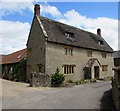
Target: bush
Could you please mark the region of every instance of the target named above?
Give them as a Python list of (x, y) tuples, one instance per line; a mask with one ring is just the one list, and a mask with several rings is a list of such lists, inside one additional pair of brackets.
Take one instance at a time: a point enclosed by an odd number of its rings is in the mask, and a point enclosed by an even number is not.
[(79, 81), (75, 81), (76, 85), (79, 85), (81, 83)]
[(52, 75), (52, 86), (53, 86), (57, 87), (61, 85), (65, 79), (65, 78), (64, 74), (60, 74), (59, 72), (60, 72), (59, 68), (57, 68), (55, 74)]
[(86, 80), (84, 79), (82, 79), (79, 81), (83, 82)]
[(106, 76), (106, 80), (112, 80), (114, 78), (112, 76), (108, 76), (107, 78)]
[(26, 60), (21, 60), (19, 63), (14, 65), (13, 68), (13, 72), (10, 76), (11, 81), (12, 80), (21, 81), (25, 82), (26, 80)]
[(74, 83), (74, 81), (72, 80), (68, 80), (68, 83)]
[(96, 81), (98, 80), (94, 79), (89, 80), (93, 83), (98, 82)]

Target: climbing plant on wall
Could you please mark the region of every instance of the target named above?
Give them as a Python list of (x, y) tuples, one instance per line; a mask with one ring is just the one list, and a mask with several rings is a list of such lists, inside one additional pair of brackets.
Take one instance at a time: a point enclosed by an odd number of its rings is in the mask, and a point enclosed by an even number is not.
[(26, 60), (21, 60), (19, 63), (13, 66), (13, 71), (11, 75), (12, 79), (16, 79), (16, 81), (25, 81), (26, 79)]

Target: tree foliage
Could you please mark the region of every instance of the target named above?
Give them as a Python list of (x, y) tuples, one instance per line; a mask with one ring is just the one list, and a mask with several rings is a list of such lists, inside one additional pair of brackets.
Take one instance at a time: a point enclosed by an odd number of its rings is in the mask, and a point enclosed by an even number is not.
[(61, 85), (65, 79), (65, 78), (64, 74), (59, 73), (60, 71), (58, 67), (55, 72), (56, 73), (52, 75), (52, 85), (57, 87)]
[(21, 60), (19, 63), (13, 66), (13, 71), (11, 75), (11, 78), (12, 80), (16, 79), (18, 81), (25, 81), (26, 79), (26, 60)]

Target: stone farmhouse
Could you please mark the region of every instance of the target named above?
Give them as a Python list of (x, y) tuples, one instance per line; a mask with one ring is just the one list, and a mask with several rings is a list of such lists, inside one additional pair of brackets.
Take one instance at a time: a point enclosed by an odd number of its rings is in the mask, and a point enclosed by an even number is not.
[(49, 74), (53, 74), (58, 66), (58, 69), (59, 67), (61, 73), (65, 74), (66, 78), (66, 81), (71, 80), (76, 81), (84, 78), (87, 79), (95, 78), (98, 79), (113, 75), (112, 66), (113, 68), (113, 50), (104, 39), (101, 34), (101, 28), (97, 29), (97, 34), (92, 33), (72, 26), (65, 24), (40, 16), (40, 7), (37, 3), (34, 8), (34, 16), (29, 36), (27, 43), (27, 79), (30, 80), (30, 73), (34, 72), (38, 73)]

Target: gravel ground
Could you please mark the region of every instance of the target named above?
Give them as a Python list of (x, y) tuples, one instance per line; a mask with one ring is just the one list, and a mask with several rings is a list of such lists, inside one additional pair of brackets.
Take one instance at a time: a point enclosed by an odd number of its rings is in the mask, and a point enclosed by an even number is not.
[(2, 103), (3, 108), (8, 109), (109, 109), (113, 110), (111, 91), (111, 82), (109, 81), (102, 82), (98, 83), (81, 85), (73, 87), (67, 88), (34, 88), (28, 87), (28, 84), (23, 83), (19, 83), (3, 80), (3, 99)]
[(44, 90), (51, 89), (47, 87), (46, 88), (44, 87), (29, 87), (29, 84), (27, 83), (14, 82), (12, 81), (2, 79), (2, 81), (0, 78), (0, 80), (2, 83), (2, 85), (0, 85), (0, 92), (1, 90), (0, 97), (2, 97), (3, 98), (16, 96), (22, 93), (28, 92), (32, 92)]

